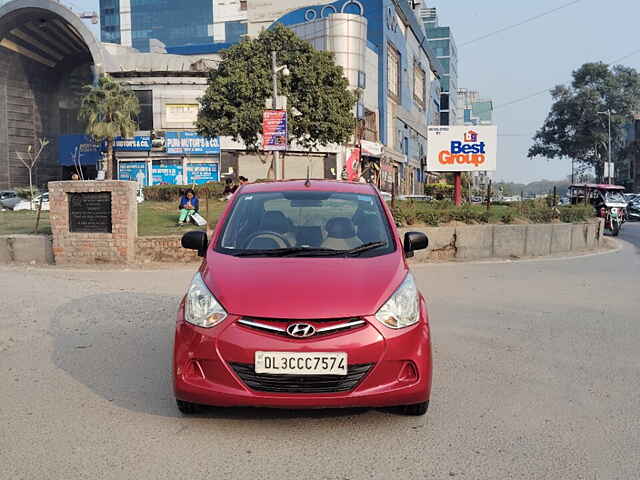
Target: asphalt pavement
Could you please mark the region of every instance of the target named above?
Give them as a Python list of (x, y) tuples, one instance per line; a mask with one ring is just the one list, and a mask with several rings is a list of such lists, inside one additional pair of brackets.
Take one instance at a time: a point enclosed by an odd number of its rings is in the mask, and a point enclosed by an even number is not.
[(195, 267), (132, 271), (47, 268), (0, 267), (0, 479), (341, 479), (637, 479), (640, 475), (640, 223), (624, 225), (619, 252), (568, 259), (466, 264), (432, 264), (413, 269), (429, 304), (434, 346), (434, 379), (430, 410), (425, 417), (407, 417), (379, 409), (292, 411), (257, 409), (213, 409), (197, 417), (182, 417), (175, 407), (169, 378), (174, 320), (178, 299), (186, 288)]

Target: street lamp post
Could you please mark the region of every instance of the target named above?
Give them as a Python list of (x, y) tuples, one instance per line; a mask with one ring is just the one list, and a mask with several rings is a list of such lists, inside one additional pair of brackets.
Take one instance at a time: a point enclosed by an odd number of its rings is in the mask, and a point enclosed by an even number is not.
[(612, 160), (612, 156), (611, 145), (612, 141), (611, 134), (611, 109), (607, 109), (607, 111), (597, 112), (599, 114), (608, 116), (608, 166), (607, 168), (608, 184), (612, 184), (611, 174)]
[[(281, 72), (284, 76), (288, 76), (290, 73), (286, 65), (278, 67), (277, 62), (277, 53), (274, 49), (272, 52), (272, 80), (273, 86), (272, 107), (273, 111), (278, 109), (278, 73)], [(273, 161), (274, 175), (276, 181), (282, 176), (281, 169), (282, 170), (280, 163), (280, 153), (277, 149), (272, 152), (274, 156)]]

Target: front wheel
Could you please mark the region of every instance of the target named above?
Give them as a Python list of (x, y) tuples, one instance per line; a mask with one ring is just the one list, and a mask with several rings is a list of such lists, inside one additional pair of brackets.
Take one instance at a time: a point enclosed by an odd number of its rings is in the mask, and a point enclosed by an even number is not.
[(178, 408), (181, 413), (187, 415), (191, 415), (200, 412), (200, 405), (176, 399), (176, 403)]
[(400, 413), (410, 416), (421, 416), (426, 414), (429, 405), (429, 401), (418, 403), (419, 404), (406, 405), (399, 407)]
[(613, 237), (614, 236), (618, 236), (620, 232), (620, 228), (621, 226), (619, 222), (617, 221), (615, 221), (611, 223), (612, 228), (611, 228)]

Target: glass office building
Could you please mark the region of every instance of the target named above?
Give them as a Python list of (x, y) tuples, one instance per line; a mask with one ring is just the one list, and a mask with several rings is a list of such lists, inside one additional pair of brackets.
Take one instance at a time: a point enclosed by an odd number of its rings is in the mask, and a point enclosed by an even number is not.
[(101, 38), (102, 42), (118, 43), (133, 47), (144, 52), (149, 51), (149, 40), (156, 39), (168, 47), (195, 44), (211, 43), (213, 39), (213, 0), (100, 0)]
[(450, 27), (443, 27), (438, 25), (437, 12), (435, 8), (423, 8), (420, 12), (420, 18), (424, 26), (428, 45), (435, 54), (442, 67), (443, 73), (440, 81), (441, 85), (440, 120), (440, 125), (454, 125), (458, 114), (457, 109), (458, 71), (458, 54), (454, 38)]

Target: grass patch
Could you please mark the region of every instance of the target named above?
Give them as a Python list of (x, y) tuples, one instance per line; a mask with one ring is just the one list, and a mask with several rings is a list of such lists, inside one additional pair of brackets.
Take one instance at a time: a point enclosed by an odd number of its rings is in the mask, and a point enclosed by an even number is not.
[[(176, 226), (178, 215), (177, 202), (144, 201), (138, 208), (138, 232), (140, 236), (163, 236), (180, 234), (187, 231), (200, 229), (201, 227), (191, 224), (180, 227)], [(209, 212), (207, 212), (206, 206), (206, 202), (201, 200), (200, 214), (207, 219), (211, 228), (215, 225), (227, 204), (227, 202), (216, 200), (209, 200)]]
[[(176, 226), (178, 215), (177, 202), (164, 202), (146, 201), (138, 206), (138, 235), (143, 236), (158, 236), (177, 235), (187, 231), (201, 228), (191, 224), (180, 228)], [(36, 213), (31, 211), (2, 211), (0, 215), (0, 235), (17, 234), (33, 234), (36, 220)], [(211, 199), (209, 203), (209, 213), (206, 209), (206, 201), (201, 201), (200, 214), (209, 220), (210, 226), (214, 226), (228, 203)], [(51, 234), (51, 228), (49, 220), (49, 212), (42, 212), (38, 234)]]
[[(0, 235), (15, 234), (33, 234), (36, 222), (36, 212), (30, 211), (0, 211)], [(51, 234), (51, 229), (49, 219), (49, 212), (43, 211), (41, 214), (39, 227), (37, 233), (42, 234)]]

